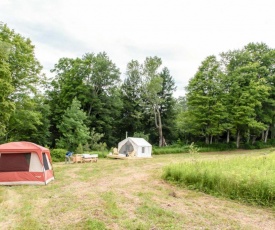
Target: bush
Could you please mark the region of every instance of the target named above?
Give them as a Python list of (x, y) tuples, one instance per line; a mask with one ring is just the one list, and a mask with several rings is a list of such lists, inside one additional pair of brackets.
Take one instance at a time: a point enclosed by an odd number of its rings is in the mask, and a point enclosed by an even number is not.
[(67, 151), (68, 150), (62, 149), (55, 149), (51, 150), (51, 157), (53, 162), (61, 162), (65, 160), (65, 155)]
[(189, 153), (194, 155), (198, 153), (199, 152), (199, 148), (193, 143), (195, 142), (192, 142), (189, 147), (188, 149)]
[(75, 154), (83, 154), (83, 148), (82, 144), (79, 144), (75, 151)]
[(226, 143), (216, 143), (208, 144), (200, 142), (201, 143), (196, 143), (197, 146), (200, 147), (200, 152), (204, 152), (217, 151), (225, 151), (232, 150), (236, 149), (236, 144), (234, 142)]
[(241, 144), (241, 148), (248, 149), (261, 149), (273, 147), (275, 145), (271, 144), (273, 143), (271, 140), (269, 141), (266, 143), (265, 143), (262, 141), (256, 141), (254, 144), (250, 143), (244, 143), (242, 146)]

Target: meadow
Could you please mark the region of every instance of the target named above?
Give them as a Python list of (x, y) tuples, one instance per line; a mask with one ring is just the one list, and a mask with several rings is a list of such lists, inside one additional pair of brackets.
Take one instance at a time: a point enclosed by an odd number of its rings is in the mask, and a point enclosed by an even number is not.
[(193, 189), (214, 195), (226, 197), (257, 205), (268, 206), (275, 208), (275, 151), (271, 150), (268, 154), (261, 155), (257, 157), (245, 156), (241, 156), (237, 158), (229, 159), (223, 159), (207, 161), (201, 160), (196, 155), (192, 161), (170, 165), (166, 167), (163, 176), (164, 179), (174, 182), (181, 186), (188, 188)]
[[(187, 187), (179, 186), (163, 179), (168, 167), (175, 165), (192, 165), (195, 161), (199, 164), (236, 161), (243, 159), (250, 158), (258, 162), (264, 157), (269, 161), (270, 150), (236, 151), (217, 153), (201, 153), (195, 156), (189, 153), (160, 155), (155, 156), (151, 159), (133, 160), (119, 160), (100, 158), (97, 163), (64, 164), (64, 162), (54, 163), (55, 180), (46, 186), (0, 186), (0, 223), (1, 229), (67, 229), (173, 229), (275, 229), (275, 209), (271, 206), (263, 206), (253, 202), (249, 203), (220, 196), (214, 196), (195, 190), (191, 190)], [(242, 174), (236, 173), (235, 177), (241, 177), (247, 173)], [(270, 172), (268, 166), (266, 173)], [(257, 170), (252, 170), (257, 174)]]

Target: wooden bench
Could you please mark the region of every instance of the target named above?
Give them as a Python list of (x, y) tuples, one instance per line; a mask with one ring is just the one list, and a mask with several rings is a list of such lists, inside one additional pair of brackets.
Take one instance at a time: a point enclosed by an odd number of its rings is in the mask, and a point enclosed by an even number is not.
[(85, 154), (85, 153), (81, 156), (83, 156), (83, 160), (84, 164), (86, 162), (97, 162), (98, 158), (98, 154)]
[(80, 163), (93, 162), (97, 162), (98, 158), (98, 154), (75, 154), (72, 158), (73, 163)]

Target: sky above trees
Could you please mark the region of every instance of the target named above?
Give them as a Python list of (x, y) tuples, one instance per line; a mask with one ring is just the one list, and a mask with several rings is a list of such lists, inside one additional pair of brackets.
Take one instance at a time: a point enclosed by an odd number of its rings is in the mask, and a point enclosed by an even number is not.
[(25, 37), (30, 38), (35, 46), (36, 57), (44, 67), (44, 72), (50, 77), (50, 71), (61, 57), (75, 58), (91, 52), (97, 53), (105, 51), (120, 70), (123, 78), (127, 65), (132, 59), (141, 61), (150, 56), (157, 56), (161, 58), (164, 66), (168, 68), (176, 83), (177, 89), (175, 96), (184, 95), (184, 87), (188, 86), (188, 82), (195, 74), (202, 61), (209, 55), (217, 55), (222, 52), (241, 48), (251, 42), (263, 42), (271, 47), (275, 47), (275, 33), (274, 29), (275, 21), (273, 14), (275, 2), (271, 0), (246, 0), (238, 1), (210, 0), (206, 1), (202, 0), (165, 0), (141, 0), (137, 1), (121, 0), (103, 0), (99, 1), (89, 0), (50, 0), (46, 1), (30, 0), (1, 0), (0, 9), (1, 21)]

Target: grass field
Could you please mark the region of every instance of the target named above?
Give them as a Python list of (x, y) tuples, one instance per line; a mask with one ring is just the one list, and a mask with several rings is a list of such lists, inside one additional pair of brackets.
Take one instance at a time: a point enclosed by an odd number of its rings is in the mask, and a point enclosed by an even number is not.
[[(55, 180), (46, 186), (0, 186), (0, 229), (106, 229), (217, 229), (275, 229), (275, 212), (273, 208), (265, 208), (246, 204), (224, 198), (218, 198), (202, 193), (178, 187), (161, 179), (164, 167), (174, 163), (189, 162), (195, 160), (191, 154), (170, 154), (155, 156), (151, 159), (131, 160), (100, 159), (97, 163), (74, 164), (54, 163)], [(222, 159), (233, 159), (240, 156), (249, 156), (256, 159), (268, 150), (259, 150), (257, 151), (240, 151), (202, 154), (198, 157), (200, 161), (206, 161)]]
[(221, 159), (208, 161), (197, 159), (197, 155), (192, 161), (170, 165), (165, 168), (163, 178), (170, 181), (177, 183), (178, 185), (204, 192), (214, 195), (226, 197), (248, 203), (272, 207), (275, 209), (275, 151), (271, 150), (269, 153), (263, 154), (257, 157), (243, 156), (231, 159)]

